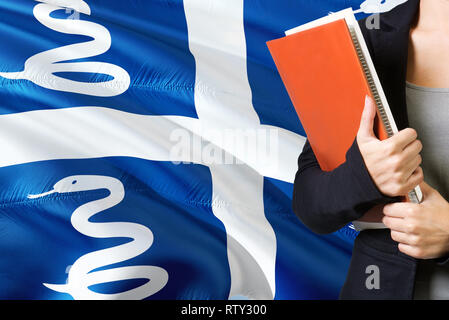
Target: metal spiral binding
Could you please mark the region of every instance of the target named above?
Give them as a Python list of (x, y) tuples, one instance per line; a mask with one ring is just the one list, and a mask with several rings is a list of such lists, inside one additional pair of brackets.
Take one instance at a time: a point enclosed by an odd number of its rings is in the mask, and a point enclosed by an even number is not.
[(379, 96), (378, 91), (373, 79), (365, 58), (362, 51), (358, 40), (355, 32), (353, 28), (349, 27), (350, 34), (358, 56), (367, 80), (369, 86), (372, 94), (375, 101), (380, 114), (381, 119), (384, 125), (387, 132), (388, 137), (392, 137), (393, 133), (389, 120), (386, 114), (385, 109)]
[[(386, 130), (388, 137), (390, 137), (394, 134), (392, 129), (387, 115), (383, 104), (381, 100), (375, 83), (372, 76), (364, 55), (357, 37), (354, 28), (350, 26), (348, 26), (349, 31), (358, 56), (360, 62), (369, 86), (377, 107), (378, 109), (381, 120)], [(413, 190), (408, 193), (409, 200), (414, 203), (420, 203), (419, 199), (415, 190)]]

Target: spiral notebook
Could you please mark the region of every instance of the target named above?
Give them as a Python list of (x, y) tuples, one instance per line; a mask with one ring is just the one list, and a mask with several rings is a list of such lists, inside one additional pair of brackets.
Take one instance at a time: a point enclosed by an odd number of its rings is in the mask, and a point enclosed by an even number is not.
[[(267, 45), (294, 106), (322, 170), (331, 171), (344, 162), (346, 153), (352, 144), (357, 134), (366, 95), (371, 95), (377, 106), (377, 113), (375, 131), (379, 139), (383, 140), (398, 132), (394, 119), (376, 72), (360, 28), (352, 9), (349, 8), (284, 32), (287, 36), (267, 42)], [(422, 199), (422, 192), (418, 186), (407, 195), (405, 201), (419, 203)], [(386, 228), (382, 223), (367, 223), (355, 222), (356, 229), (373, 228)]]

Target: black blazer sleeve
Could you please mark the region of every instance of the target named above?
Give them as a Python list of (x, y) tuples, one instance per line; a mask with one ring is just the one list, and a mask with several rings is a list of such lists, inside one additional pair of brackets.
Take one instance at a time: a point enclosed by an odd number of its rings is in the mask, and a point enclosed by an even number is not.
[(394, 199), (384, 196), (378, 189), (371, 178), (358, 147), (356, 139), (347, 152), (345, 162), (334, 170), (328, 172), (322, 171), (308, 141), (307, 140), (298, 161), (298, 170), (294, 181), (293, 204), (293, 210), (298, 217), (308, 228), (317, 233), (330, 233), (336, 231), (350, 222), (359, 219), (364, 213), (377, 204), (390, 202)]
[[(306, 143), (298, 160), (298, 170), (295, 177), (293, 199), (293, 210), (300, 220), (313, 231), (317, 233), (331, 233), (351, 222), (358, 219), (371, 208), (378, 204), (397, 201), (397, 198), (391, 198), (383, 195), (378, 189), (372, 180), (367, 169), (355, 139), (346, 156), (346, 162), (330, 172), (322, 171), (308, 141)], [(370, 32), (366, 27), (366, 18), (359, 21), (360, 27), (371, 55), (375, 64), (377, 59), (371, 37), (375, 36), (375, 32)]]

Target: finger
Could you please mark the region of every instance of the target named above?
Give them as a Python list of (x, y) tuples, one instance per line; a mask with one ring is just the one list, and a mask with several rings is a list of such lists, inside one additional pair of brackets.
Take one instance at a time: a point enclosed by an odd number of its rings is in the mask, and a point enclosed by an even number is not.
[(406, 186), (407, 193), (408, 192), (412, 190), (417, 186), (424, 182), (424, 176), (423, 171), (421, 167), (418, 167), (413, 173), (407, 181)]
[(398, 202), (396, 203), (388, 204), (384, 206), (383, 211), (384, 215), (388, 217), (403, 218), (407, 215), (408, 214), (406, 214), (411, 204), (410, 203), (402, 202)]
[(382, 221), (385, 225), (388, 228), (395, 231), (402, 232), (406, 233), (406, 227), (403, 218), (399, 218), (387, 216), (385, 216), (382, 220)]
[(422, 250), (415, 246), (407, 244), (401, 243), (399, 243), (398, 246), (399, 251), (412, 257), (420, 259), (425, 258), (423, 255)]
[(376, 114), (376, 108), (375, 104), (373, 100), (368, 94), (365, 98), (365, 105), (363, 110), (359, 128), (358, 135), (362, 137), (376, 138), (377, 139), (374, 133), (373, 126), (374, 128), (374, 121)]
[(423, 181), (424, 182), (420, 183), (420, 187), (423, 195), (423, 200), (425, 196), (429, 196), (432, 193), (433, 189), (432, 187), (427, 184), (427, 183)]
[(406, 233), (393, 230), (391, 230), (391, 238), (395, 241), (404, 244), (412, 245), (416, 245), (416, 235)]
[(417, 131), (411, 128), (407, 128), (400, 131), (385, 141), (391, 140), (389, 141), (393, 143), (400, 149), (398, 150), (404, 150), (406, 146), (407, 146), (411, 143), (417, 139)]
[(422, 157), (418, 154), (412, 159), (405, 164), (404, 171), (404, 181), (405, 181), (409, 180), (412, 175), (416, 172), (417, 175), (419, 170), (420, 169), (418, 169), (422, 162)]
[(404, 159), (412, 159), (414, 158), (421, 152), (423, 147), (421, 141), (419, 140), (415, 140), (409, 144), (404, 148), (403, 153)]

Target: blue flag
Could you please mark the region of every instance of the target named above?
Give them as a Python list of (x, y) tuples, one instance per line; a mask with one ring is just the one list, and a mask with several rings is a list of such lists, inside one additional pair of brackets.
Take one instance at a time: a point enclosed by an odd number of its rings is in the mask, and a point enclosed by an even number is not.
[[(305, 140), (305, 134), (266, 47), (266, 41), (282, 36), (284, 31), (325, 15), (352, 6), (360, 18), (379, 9), (382, 1), (334, 0), (301, 1), (185, 0), (151, 1), (129, 0), (0, 0), (0, 186), (0, 299), (336, 299), (345, 277), (356, 232), (348, 226), (333, 234), (321, 236), (314, 234), (302, 225), (291, 210), (292, 191), (297, 159)], [(385, 1), (393, 7), (402, 1)]]

